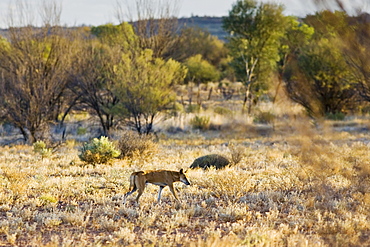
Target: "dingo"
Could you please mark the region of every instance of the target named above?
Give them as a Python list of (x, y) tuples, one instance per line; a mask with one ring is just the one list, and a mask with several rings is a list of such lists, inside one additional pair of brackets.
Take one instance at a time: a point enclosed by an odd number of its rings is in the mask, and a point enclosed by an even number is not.
[(138, 190), (138, 194), (136, 198), (137, 203), (144, 190), (147, 183), (151, 183), (159, 186), (158, 201), (157, 199), (158, 204), (160, 201), (162, 189), (167, 185), (178, 202), (179, 200), (175, 193), (173, 185), (174, 182), (182, 182), (187, 185), (190, 185), (190, 183), (186, 177), (182, 168), (179, 172), (175, 171), (162, 170), (152, 171), (140, 171), (132, 173), (130, 177), (130, 191), (124, 195), (124, 203), (126, 202), (126, 198), (137, 190)]

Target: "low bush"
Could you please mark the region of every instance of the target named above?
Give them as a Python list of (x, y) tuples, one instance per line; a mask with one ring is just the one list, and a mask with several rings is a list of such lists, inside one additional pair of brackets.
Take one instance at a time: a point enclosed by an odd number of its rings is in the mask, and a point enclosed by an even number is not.
[(188, 113), (198, 113), (200, 111), (201, 107), (197, 104), (192, 104), (187, 106), (186, 111)]
[(128, 132), (124, 132), (120, 138), (118, 146), (121, 152), (121, 157), (124, 158), (132, 158), (136, 156), (138, 156), (145, 159), (150, 157), (157, 152), (157, 145), (153, 140), (153, 136), (151, 135), (139, 135), (138, 133), (131, 131), (126, 131)]
[(78, 127), (77, 130), (77, 135), (85, 135), (87, 133), (87, 129), (83, 127)]
[(180, 103), (179, 102), (175, 102), (172, 107), (168, 110), (170, 116), (174, 116), (175, 117), (179, 115), (180, 113), (185, 112), (184, 106)]
[(200, 168), (207, 169), (213, 167), (217, 169), (220, 169), (225, 167), (230, 164), (230, 161), (228, 159), (221, 155), (217, 154), (209, 154), (211, 155), (206, 155), (198, 158), (194, 160), (194, 161), (190, 167), (192, 169), (196, 168)]
[(266, 111), (267, 112), (263, 112), (262, 111), (257, 114), (256, 115), (253, 121), (254, 123), (269, 124), (273, 122), (275, 118), (275, 116), (273, 113)]
[(330, 113), (326, 114), (326, 118), (329, 120), (339, 121), (343, 121), (345, 119), (346, 115), (344, 113), (340, 112), (336, 113)]
[(37, 142), (33, 143), (33, 152), (36, 153), (40, 154), (42, 158), (46, 158), (51, 156), (52, 154), (52, 148), (47, 148), (45, 142), (41, 141), (35, 141)]
[(223, 107), (219, 106), (214, 108), (214, 113), (224, 116), (227, 116), (232, 115), (232, 111), (230, 109)]
[(99, 138), (101, 139), (95, 138), (89, 143), (85, 143), (81, 149), (81, 153), (79, 154), (79, 158), (86, 163), (94, 165), (99, 164), (104, 164), (109, 163), (113, 160), (111, 159), (117, 158), (120, 154), (121, 152), (115, 148), (114, 144), (110, 141), (109, 142), (108, 137), (101, 136), (103, 137)]
[(205, 130), (209, 129), (210, 123), (210, 117), (206, 116), (196, 116), (190, 120), (190, 124), (194, 130), (195, 129)]

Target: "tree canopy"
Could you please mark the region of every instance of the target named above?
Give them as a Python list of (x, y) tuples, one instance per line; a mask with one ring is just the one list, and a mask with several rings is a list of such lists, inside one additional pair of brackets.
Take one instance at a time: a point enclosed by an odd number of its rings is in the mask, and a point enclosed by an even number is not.
[(231, 64), (234, 68), (236, 72), (237, 78), (243, 82), (247, 88), (244, 102), (253, 95), (257, 96), (267, 88), (268, 79), (276, 68), (276, 65), (280, 58), (279, 53), (279, 48), (281, 43), (281, 39), (285, 33), (287, 19), (283, 14), (283, 7), (275, 4), (258, 4), (253, 0), (238, 0), (231, 9), (228, 16), (224, 18), (223, 25), (225, 29), (231, 34), (228, 46), (230, 50), (233, 60)]
[(131, 120), (130, 122), (139, 133), (147, 134), (151, 132), (153, 127), (153, 123), (158, 113), (168, 108), (170, 104), (174, 102), (175, 98), (173, 86), (182, 81), (186, 74), (186, 69), (179, 63), (171, 59), (167, 60), (153, 57), (153, 50), (147, 49), (142, 51), (138, 51), (133, 53), (122, 54), (122, 62), (116, 68), (116, 72), (120, 77), (119, 83), (114, 86), (114, 91), (120, 101), (122, 106), (129, 115)]
[(218, 81), (220, 77), (220, 74), (214, 66), (207, 61), (203, 59), (202, 60), (202, 55), (198, 54), (196, 55), (191, 57), (187, 59), (184, 63), (188, 70), (187, 77), (186, 75), (186, 80), (198, 83), (205, 83), (213, 81)]

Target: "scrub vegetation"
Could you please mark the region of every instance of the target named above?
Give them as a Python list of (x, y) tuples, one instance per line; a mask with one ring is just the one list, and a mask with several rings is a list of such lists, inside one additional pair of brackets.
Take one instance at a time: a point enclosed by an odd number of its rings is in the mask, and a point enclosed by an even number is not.
[[(156, 152), (145, 160), (135, 157), (115, 160), (109, 164), (86, 165), (78, 158), (80, 144), (70, 142), (49, 156), (42, 158), (34, 152), (31, 146), (16, 145), (0, 147), (0, 210), (1, 214), (0, 241), (3, 245), (30, 246), (224, 246), (362, 246), (370, 244), (370, 204), (369, 135), (363, 132), (352, 133), (336, 131), (329, 127), (319, 130), (297, 123), (289, 134), (276, 133), (267, 137), (247, 137), (250, 133), (245, 132), (238, 138), (226, 135), (215, 138), (208, 138), (209, 133), (198, 134), (192, 133), (192, 140), (184, 135), (180, 138), (164, 138), (158, 142)], [(134, 196), (129, 198), (125, 206), (122, 202), (123, 194), (129, 189), (129, 176), (133, 171), (162, 169), (175, 170), (188, 167), (199, 156), (215, 153), (231, 157), (233, 152), (231, 144), (244, 151), (240, 162), (222, 169), (189, 169), (186, 174), (192, 185), (175, 184), (181, 204), (177, 203), (167, 188), (163, 191), (161, 204), (156, 203), (157, 186), (148, 184), (138, 207), (134, 201)], [(368, 127), (370, 121), (366, 120), (360, 123)]]

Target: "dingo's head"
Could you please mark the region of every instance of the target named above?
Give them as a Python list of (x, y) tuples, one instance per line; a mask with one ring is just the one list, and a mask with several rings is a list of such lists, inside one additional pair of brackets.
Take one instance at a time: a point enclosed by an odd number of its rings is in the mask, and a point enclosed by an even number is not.
[(180, 173), (179, 171), (180, 175), (180, 181), (187, 185), (190, 185), (190, 183), (186, 177), (184, 173), (183, 169), (180, 169)]

